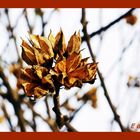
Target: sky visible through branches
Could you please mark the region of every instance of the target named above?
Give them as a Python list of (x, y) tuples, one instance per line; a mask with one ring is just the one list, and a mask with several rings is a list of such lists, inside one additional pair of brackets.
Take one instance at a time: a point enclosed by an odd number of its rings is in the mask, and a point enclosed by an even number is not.
[[(139, 118), (140, 112), (139, 106), (140, 90), (140, 66), (139, 62), (140, 58), (140, 9), (90, 9), (61, 9), (0, 9), (0, 39), (1, 43), (0, 50), (0, 131), (42, 131), (46, 132), (55, 131), (102, 131), (138, 131), (137, 129), (133, 130), (131, 128), (132, 123), (140, 124)], [(32, 102), (25, 94), (21, 88), (17, 87), (18, 79), (16, 73), (23, 67), (27, 67), (26, 63), (22, 61), (21, 53), (22, 51), (21, 46), (22, 38), (28, 41), (28, 32), (39, 35), (48, 36), (51, 30), (54, 35), (58, 33), (62, 28), (67, 44), (69, 39), (74, 33), (79, 31), (82, 38), (81, 51), (83, 58), (90, 57), (88, 62), (92, 62), (94, 61), (98, 62), (98, 71), (97, 78), (94, 84), (85, 83), (80, 89), (75, 87), (70, 89), (71, 90), (60, 89), (59, 97), (60, 103), (60, 108), (61, 112), (69, 117), (69, 121), (60, 129), (56, 123), (56, 116), (52, 109), (54, 107), (52, 95), (48, 94), (47, 96), (37, 100), (36, 102)]]

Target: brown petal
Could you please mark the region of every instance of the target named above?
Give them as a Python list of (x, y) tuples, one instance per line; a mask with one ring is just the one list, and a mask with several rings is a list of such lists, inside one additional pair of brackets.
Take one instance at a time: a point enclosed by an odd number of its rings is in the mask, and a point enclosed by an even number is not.
[(66, 71), (66, 59), (64, 57), (64, 59), (56, 63), (54, 70), (59, 73), (65, 73)]
[(35, 87), (34, 90), (34, 94), (35, 98), (40, 98), (44, 96), (49, 93), (49, 91), (41, 88), (42, 87), (37, 86), (39, 87)]
[(80, 67), (83, 66), (85, 66), (86, 65), (89, 58), (89, 57), (82, 59), (80, 63)]
[(82, 81), (77, 78), (71, 77), (70, 76), (66, 79), (65, 80), (65, 86), (68, 90), (69, 89), (72, 87), (81, 87), (82, 85)]
[(48, 37), (48, 38), (51, 43), (53, 48), (54, 48), (55, 43), (55, 39), (52, 33), (52, 31), (50, 31), (50, 33)]
[(97, 69), (97, 63), (90, 63), (92, 64), (87, 64), (88, 70), (88, 76), (84, 79), (87, 81), (89, 81), (95, 78)]
[(22, 45), (22, 57), (25, 62), (30, 65), (32, 65), (36, 64), (36, 60), (33, 49), (23, 40), (22, 43), (21, 47)]
[(35, 35), (28, 33), (30, 38), (31, 43), (32, 43), (35, 48), (40, 48), (40, 45), (38, 39), (39, 36), (37, 35)]
[(22, 40), (22, 45), (20, 45), (24, 48), (25, 48), (31, 52), (34, 53), (34, 52), (30, 45), (28, 45), (28, 43), (24, 40)]
[(35, 71), (35, 72), (40, 79), (42, 79), (46, 74), (47, 76), (48, 70), (48, 69), (44, 67), (36, 65), (33, 66), (33, 67)]
[(65, 83), (64, 84), (67, 89), (70, 89), (77, 80), (78, 79), (68, 76), (70, 77), (65, 78)]
[(54, 85), (52, 80), (52, 76), (53, 75), (50, 74), (46, 75), (46, 76), (42, 78), (42, 84), (45, 84), (47, 86), (48, 84), (48, 90), (49, 88), (52, 93), (54, 90)]
[(37, 79), (36, 75), (35, 75), (33, 70), (31, 68), (27, 68), (25, 69), (21, 69), (20, 78), (24, 80), (25, 81), (29, 81), (27, 82), (32, 81), (36, 81)]
[(35, 57), (38, 65), (41, 65), (45, 63), (45, 60), (43, 58), (43, 54), (42, 54), (40, 49), (38, 49), (34, 48)]
[(34, 89), (37, 85), (38, 84), (30, 83), (23, 83), (22, 85), (25, 92), (27, 96), (32, 97), (30, 96), (34, 95)]
[(57, 53), (59, 53), (59, 55), (63, 55), (64, 54), (66, 49), (66, 45), (64, 35), (62, 31), (61, 31), (56, 35), (55, 40), (54, 51)]
[(76, 53), (74, 53), (68, 57), (66, 61), (66, 67), (67, 73), (69, 73), (75, 70), (79, 65), (81, 61), (81, 55)]
[(74, 71), (68, 74), (70, 77), (74, 77), (80, 80), (81, 80), (85, 79), (88, 75), (88, 73), (87, 66), (83, 66), (83, 67), (78, 68)]
[(41, 48), (41, 52), (42, 51), (49, 55), (49, 58), (52, 58), (54, 55), (52, 45), (51, 43), (47, 38), (43, 37), (39, 36), (41, 37), (38, 37), (39, 43)]
[(42, 78), (42, 83), (45, 84), (49, 84), (53, 87), (54, 87), (53, 84), (51, 76), (53, 75), (49, 74), (47, 75), (46, 76)]
[(67, 51), (69, 55), (70, 55), (75, 52), (78, 53), (79, 53), (80, 49), (81, 41), (80, 33), (79, 31), (77, 36), (76, 33), (76, 31), (71, 37), (68, 43)]
[(69, 84), (72, 85), (75, 83), (77, 79), (73, 77), (69, 77)]

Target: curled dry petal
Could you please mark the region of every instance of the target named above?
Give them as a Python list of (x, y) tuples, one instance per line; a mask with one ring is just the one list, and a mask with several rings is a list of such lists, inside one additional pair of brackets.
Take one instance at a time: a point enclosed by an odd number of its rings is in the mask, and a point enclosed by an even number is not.
[(46, 75), (47, 75), (48, 71), (49, 70), (44, 67), (38, 66), (39, 65), (34, 65), (33, 67), (37, 76), (41, 79)]
[(71, 54), (73, 55), (68, 56), (66, 63), (66, 69), (68, 73), (71, 72), (76, 69), (79, 65), (81, 61), (81, 55), (76, 53)]
[(54, 70), (59, 73), (62, 72), (62, 73), (66, 73), (66, 59), (64, 57), (64, 59), (56, 63)]
[(79, 53), (80, 50), (81, 40), (80, 32), (79, 31), (77, 35), (76, 36), (76, 31), (71, 37), (68, 43), (67, 52), (70, 56), (72, 53)]
[(35, 35), (29, 34), (30, 40), (29, 38), (30, 44), (30, 46), (26, 41), (22, 40), (22, 57), (25, 62), (30, 65), (43, 65), (50, 62), (50, 61), (54, 56), (53, 47), (54, 47), (53, 45), (48, 38), (39, 36), (40, 35)]
[(36, 61), (35, 54), (34, 56), (34, 51), (30, 45), (28, 45), (28, 43), (26, 41), (22, 40), (22, 57), (25, 62), (30, 65), (37, 64)]
[(66, 49), (66, 45), (64, 35), (62, 31), (61, 31), (56, 35), (55, 40), (54, 51), (60, 55), (60, 56), (64, 54)]
[(80, 65), (81, 66), (82, 66), (86, 65), (89, 58), (90, 57), (85, 57), (87, 58), (82, 59)]
[(40, 86), (38, 86), (34, 88), (34, 97), (36, 98), (40, 98), (48, 94), (49, 92), (49, 90), (45, 89), (44, 89)]
[(55, 38), (52, 33), (52, 31), (50, 31), (50, 33), (48, 37), (49, 40), (53, 47), (54, 49), (55, 42)]
[(92, 80), (92, 79), (96, 77), (97, 65), (97, 63), (90, 63), (92, 64), (87, 64), (88, 75), (85, 79), (86, 82), (87, 80), (87, 82)]
[(39, 98), (45, 95), (50, 92), (54, 92), (54, 87), (53, 82), (51, 76), (48, 72), (48, 71), (49, 70), (44, 67), (43, 67), (36, 65), (31, 68), (22, 69), (21, 72), (20, 77), (20, 81), (22, 86), (24, 90), (27, 95), (27, 96), (32, 97), (32, 96), (36, 98)]

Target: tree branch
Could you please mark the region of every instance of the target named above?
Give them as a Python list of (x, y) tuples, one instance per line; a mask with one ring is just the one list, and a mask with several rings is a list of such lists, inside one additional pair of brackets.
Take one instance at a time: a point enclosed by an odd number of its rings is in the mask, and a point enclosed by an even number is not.
[(12, 123), (10, 119), (10, 116), (9, 116), (5, 106), (4, 103), (3, 103), (1, 107), (3, 111), (4, 115), (8, 122), (10, 127), (10, 129), (13, 133), (15, 131), (13, 127)]
[(17, 93), (14, 92), (11, 87), (6, 76), (5, 75), (2, 68), (0, 66), (0, 76), (3, 81), (3, 83), (6, 87), (8, 92), (9, 98), (9, 100), (13, 105), (15, 112), (16, 116), (17, 115), (20, 128), (21, 128), (21, 131), (26, 131), (26, 129), (24, 125), (24, 121), (23, 114), (19, 100), (17, 99), (18, 97)]
[[(104, 94), (107, 100), (112, 111), (114, 115), (114, 118), (118, 123), (122, 131), (126, 131), (124, 127), (121, 122), (120, 117), (117, 113), (115, 108), (110, 98), (105, 84), (104, 79), (101, 73), (97, 67), (97, 73), (99, 77), (101, 84), (102, 87), (104, 91)], [(92, 51), (90, 41), (90, 35), (88, 35), (87, 28), (86, 13), (84, 7), (82, 10), (82, 15), (81, 22), (83, 26), (83, 30), (84, 36), (86, 42), (91, 56), (94, 62), (96, 62), (96, 59)], [(133, 10), (134, 9), (131, 9), (131, 13)], [(105, 28), (109, 28), (111, 25), (108, 27)], [(126, 17), (126, 14), (125, 15)]]
[[(89, 35), (89, 38), (91, 38), (95, 36), (96, 35), (98, 35), (107, 30), (114, 25), (123, 19), (128, 15), (132, 13), (136, 8), (132, 8), (124, 14), (119, 17), (107, 25), (94, 32)], [(82, 38), (82, 41), (86, 41), (86, 37), (84, 35)]]
[(55, 112), (56, 116), (56, 122), (59, 128), (61, 128), (64, 124), (66, 126), (69, 132), (77, 132), (77, 130), (71, 126), (69, 122), (69, 118), (68, 117), (63, 115), (60, 110), (59, 95), (60, 86), (59, 85), (56, 81), (55, 86), (55, 91), (56, 91), (53, 97), (54, 104), (53, 111)]

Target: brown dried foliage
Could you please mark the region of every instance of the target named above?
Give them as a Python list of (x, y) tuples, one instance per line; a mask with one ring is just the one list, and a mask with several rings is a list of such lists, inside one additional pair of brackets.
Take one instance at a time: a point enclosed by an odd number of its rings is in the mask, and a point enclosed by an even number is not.
[(21, 70), (20, 79), (20, 81), (27, 96), (32, 97), (39, 98), (51, 92), (51, 93), (55, 91), (55, 87), (57, 83), (59, 86), (63, 86), (67, 89), (70, 89), (72, 87), (81, 87), (83, 83), (94, 83), (96, 75), (97, 63), (87, 63), (88, 59), (89, 58), (86, 58), (82, 59), (81, 53), (80, 49), (81, 41), (80, 33), (78, 31), (78, 34), (74, 33), (71, 37), (69, 41), (67, 46), (66, 46), (64, 34), (61, 30), (56, 36), (56, 37), (53, 36), (51, 31), (48, 37), (41, 37), (43, 36), (29, 34), (29, 43), (28, 43), (24, 40), (22, 40), (22, 57), (23, 59), (30, 67)]

